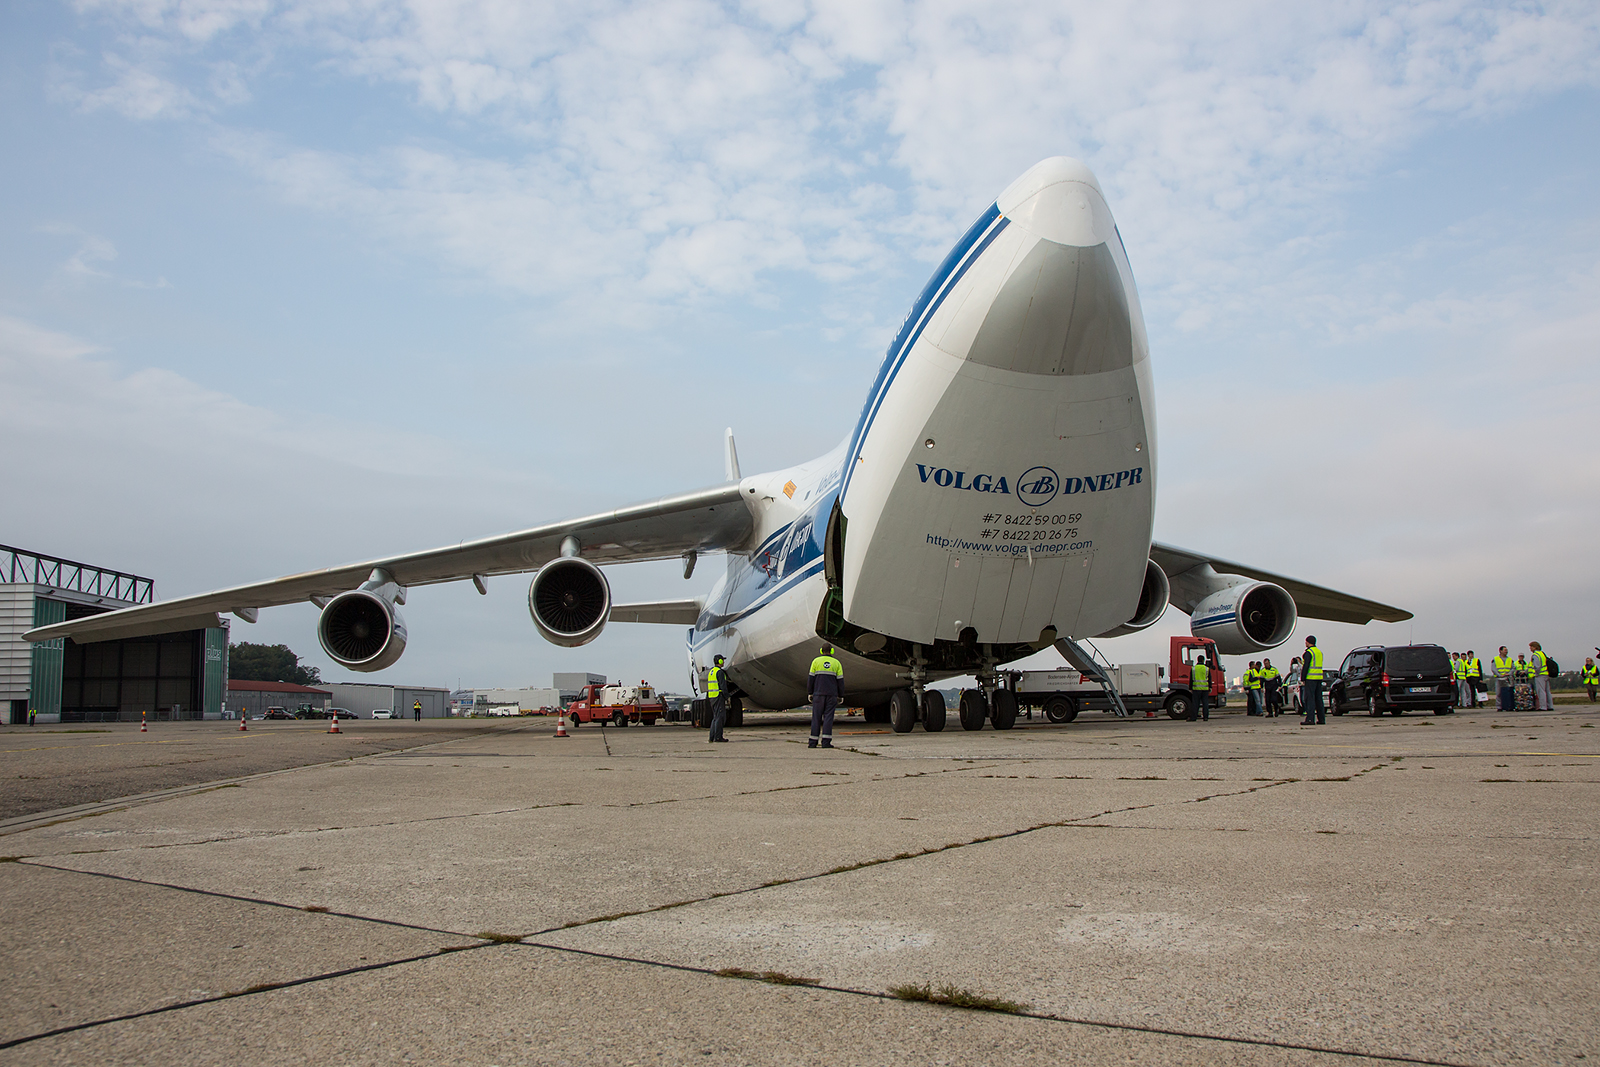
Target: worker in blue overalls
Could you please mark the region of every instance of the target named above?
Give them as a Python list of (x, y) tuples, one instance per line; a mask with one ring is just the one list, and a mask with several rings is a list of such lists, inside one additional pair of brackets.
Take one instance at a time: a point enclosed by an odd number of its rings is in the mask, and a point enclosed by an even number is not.
[(808, 680), (808, 693), (811, 697), (813, 712), (808, 748), (832, 748), (832, 734), (835, 712), (842, 694), (843, 671), (841, 663), (834, 657), (832, 645), (824, 644), (811, 665)]

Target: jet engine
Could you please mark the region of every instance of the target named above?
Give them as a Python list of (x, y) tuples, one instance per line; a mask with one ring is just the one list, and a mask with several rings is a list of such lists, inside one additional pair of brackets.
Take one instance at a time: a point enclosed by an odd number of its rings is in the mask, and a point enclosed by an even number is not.
[(531, 581), (528, 598), (530, 614), (541, 635), (550, 642), (565, 647), (575, 647), (588, 643), (600, 635), (609, 617), (611, 596), (608, 582), (600, 568), (577, 556), (568, 556), (553, 561), (541, 569)]
[(391, 666), (399, 659), (406, 646), (406, 627), (391, 598), (383, 594), (396, 588), (389, 585), (375, 589), (363, 588), (336, 595), (322, 610), (317, 629), (319, 640), (327, 655), (340, 665), (357, 672), (375, 672)]
[(1261, 582), (1245, 582), (1225, 588), (1201, 600), (1191, 612), (1191, 631), (1194, 636), (1213, 639), (1223, 655), (1246, 655), (1272, 648), (1286, 640), (1292, 634), (1297, 618), (1295, 604), (1289, 593), (1277, 585)]
[(1170, 585), (1164, 570), (1152, 560), (1148, 560), (1136, 612), (1128, 621), (1109, 631), (1094, 636), (1104, 638), (1120, 636), (1139, 631), (1151, 625), (1160, 619), (1168, 606), (1170, 595)]

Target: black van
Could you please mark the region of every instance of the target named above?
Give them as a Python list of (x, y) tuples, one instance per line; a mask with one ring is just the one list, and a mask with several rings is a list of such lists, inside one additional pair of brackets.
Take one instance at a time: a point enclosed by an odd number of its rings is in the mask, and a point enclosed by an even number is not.
[(1432, 710), (1435, 715), (1452, 714), (1455, 703), (1455, 684), (1448, 652), (1438, 644), (1401, 646), (1369, 646), (1354, 650), (1345, 657), (1331, 695), (1332, 708), (1340, 712), (1363, 707), (1371, 717), (1386, 712), (1397, 716), (1407, 709)]

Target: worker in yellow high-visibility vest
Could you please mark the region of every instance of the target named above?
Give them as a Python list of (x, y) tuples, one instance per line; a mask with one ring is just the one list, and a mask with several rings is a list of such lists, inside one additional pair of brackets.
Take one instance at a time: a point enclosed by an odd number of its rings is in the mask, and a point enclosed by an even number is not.
[(1549, 660), (1539, 641), (1531, 641), (1529, 645), (1533, 687), (1535, 700), (1534, 704), (1535, 710), (1553, 710), (1553, 704), (1549, 671)]
[(808, 748), (832, 748), (832, 733), (835, 711), (842, 696), (843, 669), (831, 645), (824, 644), (811, 665), (808, 678), (808, 692), (812, 699), (813, 713)]
[(1507, 646), (1502, 645), (1493, 659), (1493, 664), (1497, 687), (1497, 706), (1499, 711), (1509, 711), (1514, 710), (1515, 661), (1510, 657)]
[(1591, 703), (1596, 703), (1597, 691), (1600, 687), (1600, 666), (1597, 666), (1593, 657), (1587, 657), (1581, 672), (1581, 682), (1585, 686)]
[(1264, 714), (1268, 717), (1277, 717), (1282, 711), (1282, 675), (1271, 663), (1270, 659), (1264, 659), (1259, 673), (1263, 682), (1264, 704)]
[(713, 666), (707, 676), (707, 697), (710, 702), (710, 729), (708, 743), (717, 743), (727, 741), (723, 735), (727, 713), (728, 683), (724, 674), (724, 657), (716, 654)]
[(1317, 647), (1315, 635), (1305, 638), (1305, 651), (1303, 655), (1301, 671), (1302, 681), (1302, 703), (1304, 714), (1301, 725), (1326, 725), (1326, 713), (1322, 690), (1324, 675), (1322, 650)]
[(1483, 665), (1473, 650), (1468, 650), (1466, 655), (1469, 707), (1475, 708), (1479, 706), (1478, 692), (1482, 685)]

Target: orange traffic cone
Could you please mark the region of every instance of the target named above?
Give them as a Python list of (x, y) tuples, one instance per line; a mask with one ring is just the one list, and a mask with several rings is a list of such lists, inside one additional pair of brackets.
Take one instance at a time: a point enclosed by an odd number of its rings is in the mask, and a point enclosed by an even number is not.
[(337, 713), (335, 713), (332, 718), (332, 724), (327, 732), (333, 734), (338, 734), (342, 733), (339, 727)]
[(241, 711), (240, 727), (239, 728), (240, 731), (247, 731), (247, 715)]
[(146, 713), (142, 711), (141, 714), (141, 727), (140, 732), (148, 732), (146, 717)]
[(557, 729), (554, 735), (557, 738), (567, 738), (569, 735), (565, 728), (565, 715), (560, 715), (557, 721)]
[(1156, 717), (1153, 709), (1147, 709), (1146, 718), (1149, 719)]

